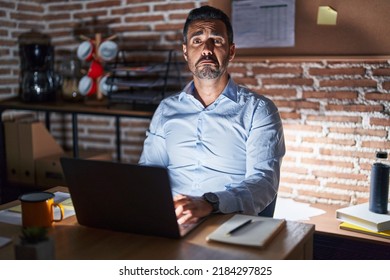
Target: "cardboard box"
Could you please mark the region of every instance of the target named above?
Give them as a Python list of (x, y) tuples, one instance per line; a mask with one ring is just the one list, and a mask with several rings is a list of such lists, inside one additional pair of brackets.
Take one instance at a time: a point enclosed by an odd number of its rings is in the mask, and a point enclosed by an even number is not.
[(8, 182), (17, 182), (20, 175), (19, 154), (19, 142), (18, 123), (14, 121), (8, 121), (4, 123), (5, 140), (6, 156), (7, 176)]
[(63, 154), (65, 152), (62, 148), (51, 135), (42, 122), (36, 121), (34, 122), (18, 122), (19, 144), (19, 163), (21, 172), (18, 181), (25, 184), (35, 185), (36, 181), (35, 174), (35, 159), (53, 155)]
[[(66, 152), (66, 153), (54, 155), (46, 157), (35, 159), (36, 176), (36, 184), (37, 188), (43, 188), (59, 186), (66, 186), (62, 169), (60, 162), (60, 157), (73, 157), (72, 152)], [(111, 154), (92, 150), (81, 150), (79, 153), (80, 158), (99, 160), (106, 160), (108, 161), (113, 160)]]
[(19, 127), (19, 123), (29, 121), (31, 122), (35, 120), (35, 115), (30, 113), (21, 113), (3, 114), (2, 119), (3, 119), (4, 129), (5, 152), (6, 156), (7, 176), (7, 180), (10, 182), (19, 182), (22, 173), (20, 163), (20, 146)]

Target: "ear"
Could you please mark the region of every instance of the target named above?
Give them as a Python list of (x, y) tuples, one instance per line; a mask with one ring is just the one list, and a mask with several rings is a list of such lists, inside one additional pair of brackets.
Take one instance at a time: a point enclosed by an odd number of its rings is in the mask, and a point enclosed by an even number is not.
[(182, 45), (183, 49), (183, 55), (186, 61), (187, 61), (187, 49), (185, 44)]
[(236, 48), (235, 49), (235, 45), (234, 43), (230, 46), (229, 53), (229, 61), (232, 61), (235, 56)]

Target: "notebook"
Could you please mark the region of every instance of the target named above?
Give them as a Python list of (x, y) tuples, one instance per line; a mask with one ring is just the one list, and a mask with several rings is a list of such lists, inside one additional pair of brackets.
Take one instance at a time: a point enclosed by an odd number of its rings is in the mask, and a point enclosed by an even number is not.
[(85, 226), (132, 233), (159, 236), (173, 238), (179, 238), (185, 235), (201, 222), (182, 225), (178, 224), (175, 212), (169, 178), (167, 169), (160, 167), (144, 166), (133, 164), (107, 161), (64, 157), (60, 159), (66, 184), (69, 190), (74, 207), (78, 223)]
[(221, 225), (213, 232), (206, 237), (206, 241), (216, 241), (238, 245), (242, 245), (263, 248), (284, 228), (286, 223), (285, 219), (276, 219), (268, 217), (252, 216), (240, 214), (236, 214)]

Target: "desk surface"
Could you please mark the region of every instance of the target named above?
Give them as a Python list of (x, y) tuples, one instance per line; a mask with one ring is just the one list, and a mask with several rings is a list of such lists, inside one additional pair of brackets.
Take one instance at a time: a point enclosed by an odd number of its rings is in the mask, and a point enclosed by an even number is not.
[[(79, 225), (75, 216), (70, 217), (56, 224), (50, 231), (54, 238), (56, 245), (56, 259), (63, 259), (211, 259), (312, 259), (312, 248), (314, 225), (288, 221), (285, 228), (277, 235), (267, 247), (263, 249), (206, 241), (204, 238), (232, 215), (216, 215), (210, 217), (183, 239), (173, 239), (133, 234), (90, 228)], [(21, 226), (0, 223), (0, 235), (16, 239), (20, 232)], [(14, 259), (12, 243), (0, 249), (0, 259)], [(8, 208), (19, 203), (17, 200), (0, 206), (0, 210)], [(61, 188), (55, 188), (50, 191), (65, 191)]]
[(339, 228), (340, 221), (336, 219), (336, 210), (343, 207), (336, 205), (315, 204), (310, 206), (321, 209), (325, 211), (325, 213), (321, 215), (313, 217), (308, 221), (303, 221), (311, 224), (315, 224), (315, 230), (317, 234), (333, 236), (356, 240), (381, 244), (390, 246), (390, 239), (373, 236), (366, 234), (349, 231), (345, 230)]

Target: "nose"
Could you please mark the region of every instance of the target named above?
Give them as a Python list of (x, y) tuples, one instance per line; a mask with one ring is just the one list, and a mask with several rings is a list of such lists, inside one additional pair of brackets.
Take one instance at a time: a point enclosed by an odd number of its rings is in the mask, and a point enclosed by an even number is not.
[(214, 46), (213, 45), (213, 41), (210, 39), (205, 42), (204, 47), (202, 51), (202, 55), (205, 56), (212, 55), (213, 53)]

